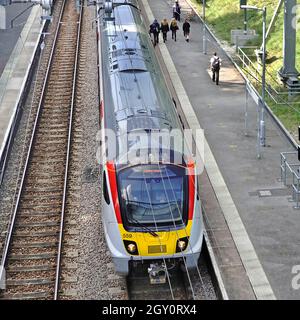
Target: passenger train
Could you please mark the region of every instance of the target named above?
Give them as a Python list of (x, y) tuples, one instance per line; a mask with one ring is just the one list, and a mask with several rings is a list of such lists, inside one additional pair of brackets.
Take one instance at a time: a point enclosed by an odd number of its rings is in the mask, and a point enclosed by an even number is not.
[[(188, 269), (195, 268), (201, 251), (203, 235), (203, 225), (200, 201), (197, 192), (197, 182), (194, 162), (175, 148), (171, 150), (160, 141), (156, 149), (149, 149), (149, 144), (139, 140), (139, 150), (143, 150), (143, 157), (137, 158), (136, 140), (127, 139), (130, 134), (142, 133), (149, 136), (154, 132), (161, 132), (173, 129), (183, 130), (158, 62), (151, 39), (136, 0), (105, 1), (103, 8), (98, 7), (98, 37), (101, 110), (101, 127), (105, 128), (102, 139), (103, 183), (102, 215), (106, 240), (117, 272), (126, 276), (138, 263), (149, 264), (148, 273), (155, 278), (156, 270), (167, 270), (168, 266), (181, 265)], [(115, 157), (109, 158), (107, 152), (112, 146), (105, 137), (107, 130), (114, 131), (117, 140)], [(175, 157), (181, 159), (181, 164), (171, 160)], [(131, 161), (124, 161), (124, 156), (130, 156)], [(169, 152), (170, 157), (164, 157)]]

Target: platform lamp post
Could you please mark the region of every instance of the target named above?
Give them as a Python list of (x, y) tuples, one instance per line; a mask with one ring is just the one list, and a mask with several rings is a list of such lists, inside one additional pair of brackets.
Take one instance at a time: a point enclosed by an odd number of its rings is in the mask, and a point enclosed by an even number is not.
[[(244, 9), (244, 33), (246, 36), (247, 32), (247, 9)], [(247, 0), (240, 0), (240, 7), (248, 5), (247, 4)]]
[(267, 8), (264, 6), (263, 8), (259, 8), (255, 6), (245, 5), (240, 5), (241, 9), (253, 10), (260, 11), (263, 13), (263, 33), (262, 56), (262, 92), (259, 111), (258, 137), (258, 148), (257, 157), (261, 159), (261, 150), (260, 152), (261, 147), (265, 147), (265, 139), (266, 141), (265, 132), (265, 99), (266, 77), (266, 22)]

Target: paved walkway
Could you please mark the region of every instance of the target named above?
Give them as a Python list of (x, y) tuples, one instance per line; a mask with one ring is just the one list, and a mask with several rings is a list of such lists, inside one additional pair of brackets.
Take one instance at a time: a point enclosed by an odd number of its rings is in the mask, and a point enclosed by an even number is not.
[(32, 4), (13, 4), (15, 5), (6, 6), (5, 8), (6, 12), (7, 28), (8, 29), (0, 30), (0, 77), (2, 73), (19, 38), (21, 32), (27, 20), (29, 15), (30, 15), (31, 9), (28, 10), (22, 15), (14, 21), (14, 27), (10, 29), (10, 24), (12, 19), (13, 19), (24, 10)]
[[(214, 156), (240, 216), (274, 292), (278, 299), (300, 299), (300, 291), (293, 290), (291, 284), (293, 276), (292, 271), (292, 266), (300, 264), (300, 213), (292, 208), (293, 204), (288, 202), (289, 191), (278, 180), (280, 173), (280, 152), (291, 150), (291, 147), (268, 116), (266, 120), (267, 147), (263, 149), (263, 159), (257, 160), (256, 154), (257, 120), (257, 110), (253, 101), (249, 100), (249, 111), (248, 136), (244, 135), (245, 85), (243, 79), (213, 39), (209, 39), (207, 56), (202, 53), (202, 25), (198, 22), (191, 22), (191, 43), (185, 43), (180, 26), (177, 42), (172, 41), (170, 33), (167, 42), (167, 47), (202, 128), (205, 130), (205, 135)], [(220, 77), (220, 86), (216, 86), (211, 80), (209, 69), (209, 59), (214, 51), (218, 52), (223, 61)], [(150, 0), (149, 4), (155, 17), (160, 20), (165, 17), (171, 18), (170, 0)], [(186, 6), (185, 1), (181, 0), (182, 6)], [(271, 191), (265, 193), (260, 191)]]
[[(39, 6), (35, 6), (31, 11), (26, 23), (23, 28), (18, 40), (9, 58), (7, 56), (9, 51), (6, 52), (6, 64), (0, 78), (0, 158), (7, 138), (20, 96), (24, 87), (29, 66), (30, 66), (40, 34), (42, 27), (40, 23), (40, 16), (41, 12)], [(0, 52), (3, 50), (3, 44), (1, 39)]]

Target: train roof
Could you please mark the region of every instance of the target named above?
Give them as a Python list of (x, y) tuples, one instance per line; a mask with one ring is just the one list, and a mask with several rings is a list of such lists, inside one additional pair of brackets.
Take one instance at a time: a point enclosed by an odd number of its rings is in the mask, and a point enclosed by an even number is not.
[[(102, 30), (102, 64), (105, 75), (104, 88), (106, 126), (116, 131), (118, 136), (122, 136), (135, 131), (152, 131), (171, 130), (180, 127), (177, 115), (173, 103), (158, 62), (146, 27), (138, 9), (127, 5), (123, 5), (114, 8), (111, 20), (103, 23)], [(125, 1), (114, 1), (114, 3), (125, 4)], [(134, 5), (138, 5), (136, 1), (127, 1)]]

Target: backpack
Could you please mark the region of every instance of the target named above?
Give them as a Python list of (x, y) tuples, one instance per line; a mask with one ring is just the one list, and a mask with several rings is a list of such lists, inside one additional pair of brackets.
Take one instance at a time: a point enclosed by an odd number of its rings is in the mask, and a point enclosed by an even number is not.
[(158, 25), (154, 23), (150, 25), (150, 33), (158, 33), (159, 31)]
[(220, 61), (219, 57), (215, 57), (217, 58), (214, 58), (214, 60), (212, 64), (212, 68), (215, 70), (219, 70), (220, 68)]

